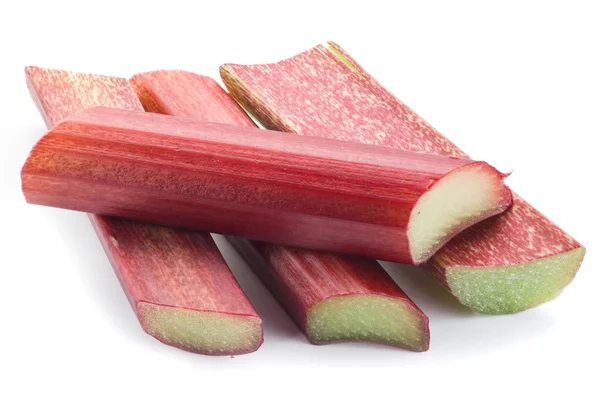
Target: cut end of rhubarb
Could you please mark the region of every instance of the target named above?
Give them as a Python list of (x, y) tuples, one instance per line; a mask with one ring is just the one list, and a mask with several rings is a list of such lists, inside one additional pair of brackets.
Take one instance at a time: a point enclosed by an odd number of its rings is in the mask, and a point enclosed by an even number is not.
[(138, 305), (139, 318), (143, 328), (148, 334), (166, 344), (191, 352), (209, 355), (235, 355), (255, 352), (263, 342), (262, 326), (260, 318), (253, 316), (235, 315), (210, 311), (199, 311), (158, 305), (141, 301)]
[(476, 162), (450, 172), (431, 187), (418, 201), (411, 213), (408, 229), (411, 256), (415, 264), (421, 264), (459, 232), (480, 221), (504, 211), (512, 204), (512, 196), (510, 191), (503, 182), (504, 175), (492, 167), (482, 162)]
[(483, 268), (453, 267), (448, 269), (447, 276), (448, 284), (452, 292), (461, 302), (477, 312), (487, 314), (506, 314), (519, 312), (529, 309), (556, 298), (573, 279), (583, 259), (585, 252), (585, 248), (579, 248), (554, 256), (544, 258), (531, 262), (508, 266), (487, 267)]
[(368, 342), (384, 344), (419, 352), (429, 350), (429, 338), (428, 319), (424, 314), (403, 300), (394, 298), (376, 295), (345, 295), (330, 298), (312, 307), (308, 313), (307, 332), (310, 342), (314, 344), (326, 344), (340, 342)]

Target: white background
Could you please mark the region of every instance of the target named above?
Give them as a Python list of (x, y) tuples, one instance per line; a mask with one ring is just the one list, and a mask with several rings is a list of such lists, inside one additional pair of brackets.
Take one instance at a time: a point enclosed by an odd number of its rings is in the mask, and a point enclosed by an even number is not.
[[(201, 2), (104, 2), (2, 2), (0, 9), (0, 263), (0, 408), (166, 407), (388, 407), (545, 407), (557, 405), (573, 408), (600, 408), (598, 393), (599, 335), (598, 181), (600, 124), (600, 14), (593, 1), (535, 2), (427, 2), (344, 2), (331, 6), (326, 2)], [(32, 65), (128, 77), (136, 72), (164, 68), (179, 68), (217, 77), (221, 62), (263, 63), (288, 57), (330, 39), (339, 43), (389, 89), (473, 157), (484, 159), (505, 171), (515, 170), (507, 183), (587, 247), (588, 252), (578, 276), (561, 297), (538, 308), (512, 316), (474, 316), (418, 270), (389, 264), (387, 269), (431, 319), (431, 350), (421, 354), (370, 345), (348, 344), (316, 347), (310, 344), (242, 262), (221, 240), (227, 260), (264, 320), (265, 342), (258, 352), (233, 358), (198, 356), (167, 347), (142, 332), (84, 214), (26, 205), (20, 191), (19, 170), (33, 144), (46, 130), (28, 94), (23, 76), (23, 66)]]

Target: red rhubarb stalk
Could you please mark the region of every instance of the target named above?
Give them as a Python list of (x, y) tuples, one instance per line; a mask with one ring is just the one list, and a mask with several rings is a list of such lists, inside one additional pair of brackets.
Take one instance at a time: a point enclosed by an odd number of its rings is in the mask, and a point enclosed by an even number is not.
[[(426, 351), (429, 345), (428, 319), (393, 281), (375, 260), (324, 253), (228, 236), (230, 241), (294, 320), (311, 343), (318, 344), (347, 341), (364, 341), (381, 343), (417, 351)], [(147, 111), (228, 124), (235, 124), (255, 128), (255, 124), (224, 90), (213, 79), (184, 71), (155, 71), (134, 76), (130, 81)]]
[(504, 211), (511, 204), (511, 194), (498, 171), (484, 162), (405, 152), (400, 150), (276, 132), (234, 125), (213, 123), (185, 118), (110, 108), (96, 107), (72, 115), (55, 126), (36, 144), (22, 170), (23, 191), (28, 202), (144, 221), (234, 235), (259, 240), (414, 264), (420, 264), (455, 234), (476, 222)]
[[(115, 218), (89, 214), (90, 219), (122, 286), (144, 330), (162, 342), (192, 352), (215, 355), (245, 354), (254, 351), (262, 344), (262, 324), (260, 318), (239, 286), (209, 234), (179, 230)], [(33, 98), (48, 127), (53, 126), (71, 114), (95, 105), (143, 111), (135, 93), (126, 79), (30, 67), (26, 69), (27, 83)]]
[[(467, 155), (427, 123), (368, 74), (358, 63), (336, 44), (330, 43), (329, 47), (319, 46), (290, 59), (273, 64), (248, 66), (228, 64), (221, 67), (222, 79), (235, 99), (269, 129), (295, 133), (303, 133), (321, 137), (398, 148), (410, 151), (456, 157), (466, 159)], [(476, 225), (454, 238), (426, 264), (432, 275), (464, 304), (479, 312), (496, 314), (518, 312), (538, 305), (556, 297), (573, 278), (583, 259), (585, 248), (520, 197), (514, 194), (514, 204), (507, 212)]]

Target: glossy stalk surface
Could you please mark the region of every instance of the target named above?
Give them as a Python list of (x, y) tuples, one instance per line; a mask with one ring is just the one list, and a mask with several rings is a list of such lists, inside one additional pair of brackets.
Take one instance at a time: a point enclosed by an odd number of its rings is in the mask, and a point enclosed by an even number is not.
[(191, 228), (296, 246), (415, 264), (420, 264), (454, 235), (476, 222), (504, 211), (511, 203), (510, 192), (503, 182), (503, 175), (484, 162), (405, 152), (399, 150), (202, 121), (192, 119), (96, 106), (72, 115), (55, 126), (36, 144), (22, 170), (23, 191), (28, 202), (179, 227)]

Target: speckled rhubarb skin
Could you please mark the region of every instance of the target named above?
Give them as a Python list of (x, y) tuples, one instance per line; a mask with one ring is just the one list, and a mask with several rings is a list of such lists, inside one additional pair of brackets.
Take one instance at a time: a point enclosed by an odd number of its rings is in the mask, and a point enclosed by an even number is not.
[(101, 107), (95, 107), (73, 114), (51, 129), (34, 147), (22, 170), (23, 193), (29, 203), (58, 207), (179, 227), (191, 228), (296, 246), (414, 264), (422, 263), (426, 258), (413, 260), (407, 235), (411, 212), (418, 201), (431, 187), (450, 173), (469, 169), (486, 175), (504, 207), (492, 211), (503, 211), (511, 202), (510, 194), (502, 181), (503, 175), (484, 162), (413, 153), (382, 147), (291, 134), (171, 116)]
[[(434, 154), (450, 157), (469, 158), (466, 154), (436, 130), (375, 80), (347, 53), (335, 43), (329, 43), (328, 47), (320, 45), (295, 57), (272, 64), (258, 65), (245, 65), (225, 64), (220, 70), (222, 79), (236, 101), (268, 128), (288, 132), (397, 148), (409, 151)], [(584, 253), (583, 246), (520, 197), (513, 193), (514, 204), (508, 211), (473, 226), (456, 237), (431, 258), (427, 265), (428, 269), (439, 282), (451, 291), (447, 278), (448, 271), (455, 267), (477, 268), (515, 265), (527, 263), (581, 249), (581, 260)]]
[[(238, 237), (226, 236), (297, 324), (311, 343), (320, 343), (308, 333), (307, 325), (309, 310), (328, 299), (350, 295), (368, 295), (384, 297), (407, 305), (417, 327), (415, 331), (417, 340), (413, 346), (392, 338), (387, 344), (419, 351), (426, 351), (429, 346), (429, 335), (428, 318), (389, 277), (375, 260), (318, 252), (263, 242), (252, 241)], [(130, 81), (144, 107), (151, 112), (256, 128), (255, 124), (234, 100), (211, 78), (184, 71), (161, 70), (135, 75)], [(359, 341), (350, 337), (349, 341)]]
[[(227, 315), (254, 322), (257, 330), (251, 348), (214, 351), (192, 348), (172, 340), (157, 338), (162, 342), (195, 353), (227, 355), (242, 354), (252, 352), (260, 346), (263, 340), (261, 319), (239, 286), (216, 246), (210, 234), (180, 230), (116, 218), (88, 214), (93, 226), (112, 265), (124, 291), (144, 330), (148, 332), (146, 320), (139, 307), (142, 303), (179, 309)], [(28, 88), (47, 126), (51, 127), (72, 114), (89, 107), (100, 106), (144, 111), (135, 93), (126, 79), (35, 67), (27, 67), (25, 71)]]

